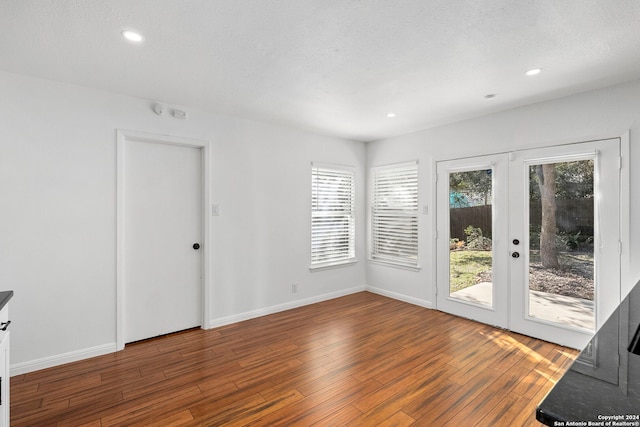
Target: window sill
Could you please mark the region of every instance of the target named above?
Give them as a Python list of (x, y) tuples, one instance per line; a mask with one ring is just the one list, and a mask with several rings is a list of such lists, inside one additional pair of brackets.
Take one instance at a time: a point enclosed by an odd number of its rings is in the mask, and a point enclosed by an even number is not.
[(357, 263), (357, 259), (353, 258), (355, 259), (351, 259), (343, 261), (320, 264), (318, 264), (309, 266), (309, 270), (312, 272), (316, 271), (320, 271), (330, 269), (353, 265)]
[(377, 264), (379, 265), (397, 268), (406, 270), (411, 271), (421, 271), (421, 267), (416, 265), (417, 266), (413, 266), (395, 263), (394, 262), (375, 259), (370, 258), (368, 261), (373, 264)]

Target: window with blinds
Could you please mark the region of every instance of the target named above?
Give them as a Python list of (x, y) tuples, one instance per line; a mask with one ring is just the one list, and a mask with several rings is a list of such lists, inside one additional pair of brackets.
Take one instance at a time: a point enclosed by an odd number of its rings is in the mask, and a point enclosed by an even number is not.
[(418, 255), (418, 165), (416, 161), (397, 165), (373, 168), (372, 222), (371, 245), (371, 259), (392, 264), (411, 267), (417, 267)]
[(312, 168), (312, 208), (311, 231), (311, 268), (315, 268), (336, 265), (355, 261), (355, 172), (353, 168), (313, 163)]

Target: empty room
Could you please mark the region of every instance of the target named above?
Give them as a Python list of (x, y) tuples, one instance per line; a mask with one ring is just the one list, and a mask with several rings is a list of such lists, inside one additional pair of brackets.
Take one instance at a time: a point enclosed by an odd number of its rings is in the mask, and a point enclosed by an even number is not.
[(2, 0), (0, 8), (0, 426), (312, 426), (491, 426), (608, 425), (640, 426), (640, 241), (640, 149), (636, 140), (640, 134), (640, 2), (629, 0), (510, 1), (264, 0)]

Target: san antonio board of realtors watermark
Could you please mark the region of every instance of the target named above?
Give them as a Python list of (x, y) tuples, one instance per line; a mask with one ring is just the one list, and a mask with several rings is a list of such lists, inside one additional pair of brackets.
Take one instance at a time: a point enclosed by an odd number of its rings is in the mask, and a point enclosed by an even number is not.
[(626, 414), (628, 415), (599, 415), (597, 421), (554, 421), (553, 426), (562, 427), (593, 427), (597, 426), (608, 427), (640, 427), (640, 415)]

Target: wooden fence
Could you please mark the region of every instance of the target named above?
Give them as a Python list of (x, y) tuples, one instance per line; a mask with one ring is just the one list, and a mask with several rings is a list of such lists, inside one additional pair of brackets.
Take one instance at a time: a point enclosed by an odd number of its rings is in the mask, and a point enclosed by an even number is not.
[[(556, 218), (557, 227), (560, 232), (573, 233), (580, 231), (582, 236), (593, 236), (594, 225), (594, 206), (593, 199), (577, 199), (575, 200), (556, 200), (557, 205)], [(471, 225), (482, 230), (484, 236), (488, 237), (492, 236), (492, 205), (480, 206), (457, 208), (450, 209), (450, 238), (456, 238), (460, 240), (466, 240), (464, 229)], [(541, 204), (539, 200), (530, 204), (530, 222), (533, 229), (538, 230), (541, 224)]]

